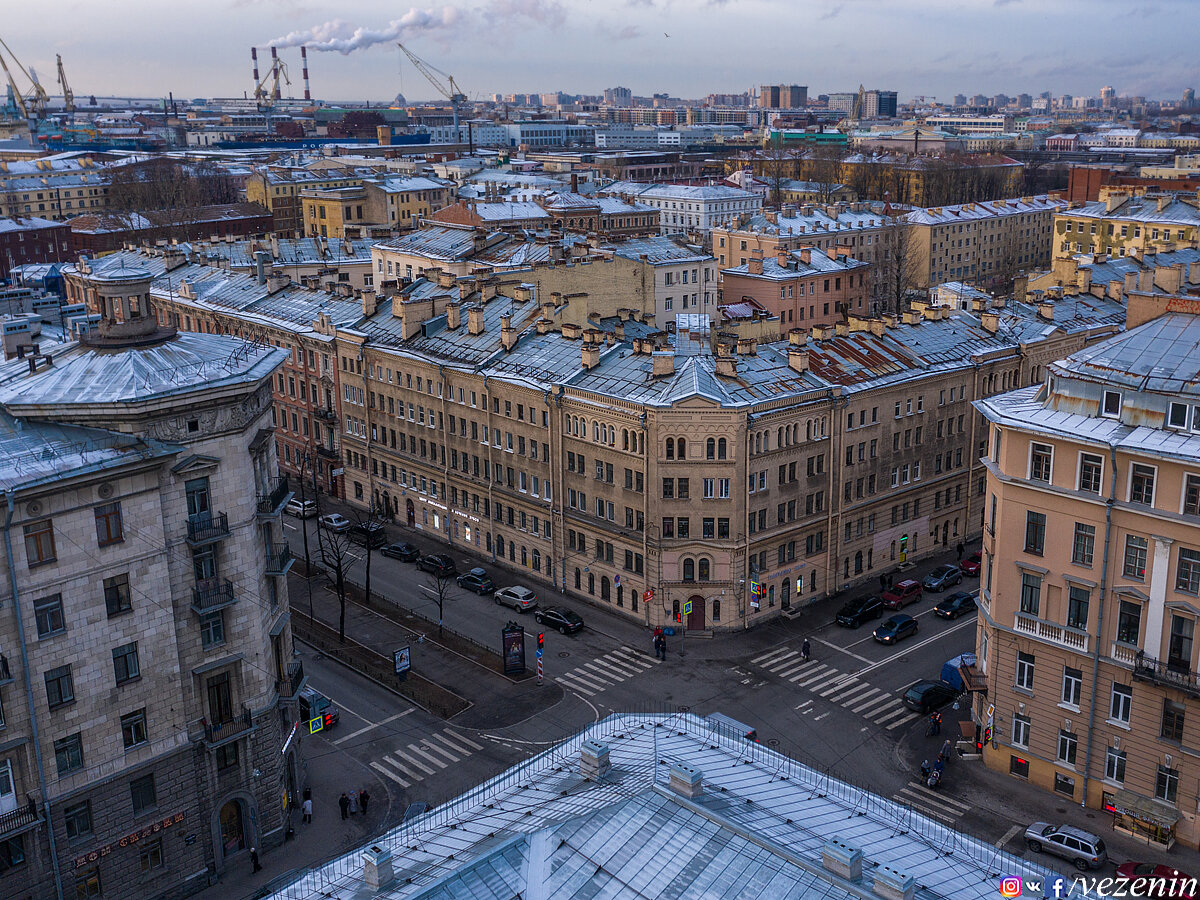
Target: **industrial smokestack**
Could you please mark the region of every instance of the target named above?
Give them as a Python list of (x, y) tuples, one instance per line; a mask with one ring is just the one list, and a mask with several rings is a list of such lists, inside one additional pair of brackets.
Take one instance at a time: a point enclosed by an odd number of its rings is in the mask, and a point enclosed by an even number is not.
[(258, 65), (257, 48), (252, 46), (251, 50), (253, 70), (253, 78), (255, 86), (259, 85), (260, 77)]
[[(271, 45), (272, 68), (272, 72), (277, 74), (279, 65), (276, 47)], [(274, 77), (273, 99), (278, 100), (282, 97), (278, 77)]]
[(311, 101), (311, 96), (307, 61), (306, 46), (302, 45), (301, 48), (302, 68), (304, 91), (304, 97), (305, 101)]

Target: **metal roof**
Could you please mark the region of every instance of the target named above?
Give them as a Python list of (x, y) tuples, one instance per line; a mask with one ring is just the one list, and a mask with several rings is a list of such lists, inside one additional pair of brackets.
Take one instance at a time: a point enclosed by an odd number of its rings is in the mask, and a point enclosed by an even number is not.
[(1051, 366), (1055, 372), (1139, 391), (1184, 395), (1193, 398), (1200, 397), (1200, 317), (1182, 313), (1161, 316), (1118, 336), (1080, 350)]

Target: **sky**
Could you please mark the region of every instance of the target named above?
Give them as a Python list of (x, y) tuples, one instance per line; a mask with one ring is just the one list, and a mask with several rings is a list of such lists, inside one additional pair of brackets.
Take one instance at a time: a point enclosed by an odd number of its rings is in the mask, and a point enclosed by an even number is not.
[(307, 42), (313, 94), (319, 99), (432, 100), (437, 93), (395, 46), (397, 39), (441, 71), (452, 74), (467, 97), (487, 100), (495, 93), (563, 91), (572, 94), (600, 94), (606, 87), (627, 86), (638, 96), (664, 92), (676, 97), (701, 98), (710, 93), (740, 93), (762, 83), (804, 84), (811, 95), (859, 88), (897, 90), (902, 101), (920, 96), (949, 102), (954, 94), (1041, 93), (1095, 96), (1109, 83), (1121, 94), (1177, 99), (1185, 87), (1200, 87), (1200, 0), (458, 0), (421, 8), (369, 0), (105, 0), (52, 0), (19, 4), (8, 0), (0, 36), (51, 93), (55, 93), (55, 53), (60, 54), (76, 98), (96, 95), (202, 97), (253, 95), (249, 47), (259, 46), (261, 61), (275, 42), (292, 77), (283, 94), (303, 97), (298, 44)]

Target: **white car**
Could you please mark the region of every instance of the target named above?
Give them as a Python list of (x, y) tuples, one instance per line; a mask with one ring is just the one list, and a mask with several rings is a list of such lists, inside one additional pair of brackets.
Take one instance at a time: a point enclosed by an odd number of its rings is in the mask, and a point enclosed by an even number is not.
[(284, 512), (292, 516), (306, 519), (316, 514), (317, 508), (316, 500), (302, 500), (297, 497), (295, 497), (286, 504)]
[(495, 591), (494, 598), (497, 604), (506, 605), (520, 612), (527, 611), (537, 606), (537, 598), (531, 589), (519, 586), (512, 586)]
[(318, 521), (321, 527), (335, 533), (342, 533), (348, 530), (352, 523), (345, 517), (338, 513), (330, 513), (321, 516)]

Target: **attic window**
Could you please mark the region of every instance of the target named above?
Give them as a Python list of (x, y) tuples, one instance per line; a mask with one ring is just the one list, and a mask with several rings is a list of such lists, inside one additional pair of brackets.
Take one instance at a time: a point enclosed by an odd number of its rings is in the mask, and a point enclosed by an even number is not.
[(1113, 391), (1105, 390), (1103, 397), (1102, 415), (1109, 417), (1119, 417), (1121, 409), (1121, 395), (1119, 391)]
[(1169, 407), (1168, 420), (1168, 427), (1179, 429), (1183, 429), (1187, 427), (1188, 417), (1188, 405), (1181, 403), (1172, 402)]
[(198, 419), (189, 419), (187, 422), (187, 429), (189, 433), (199, 433), (199, 423)]

